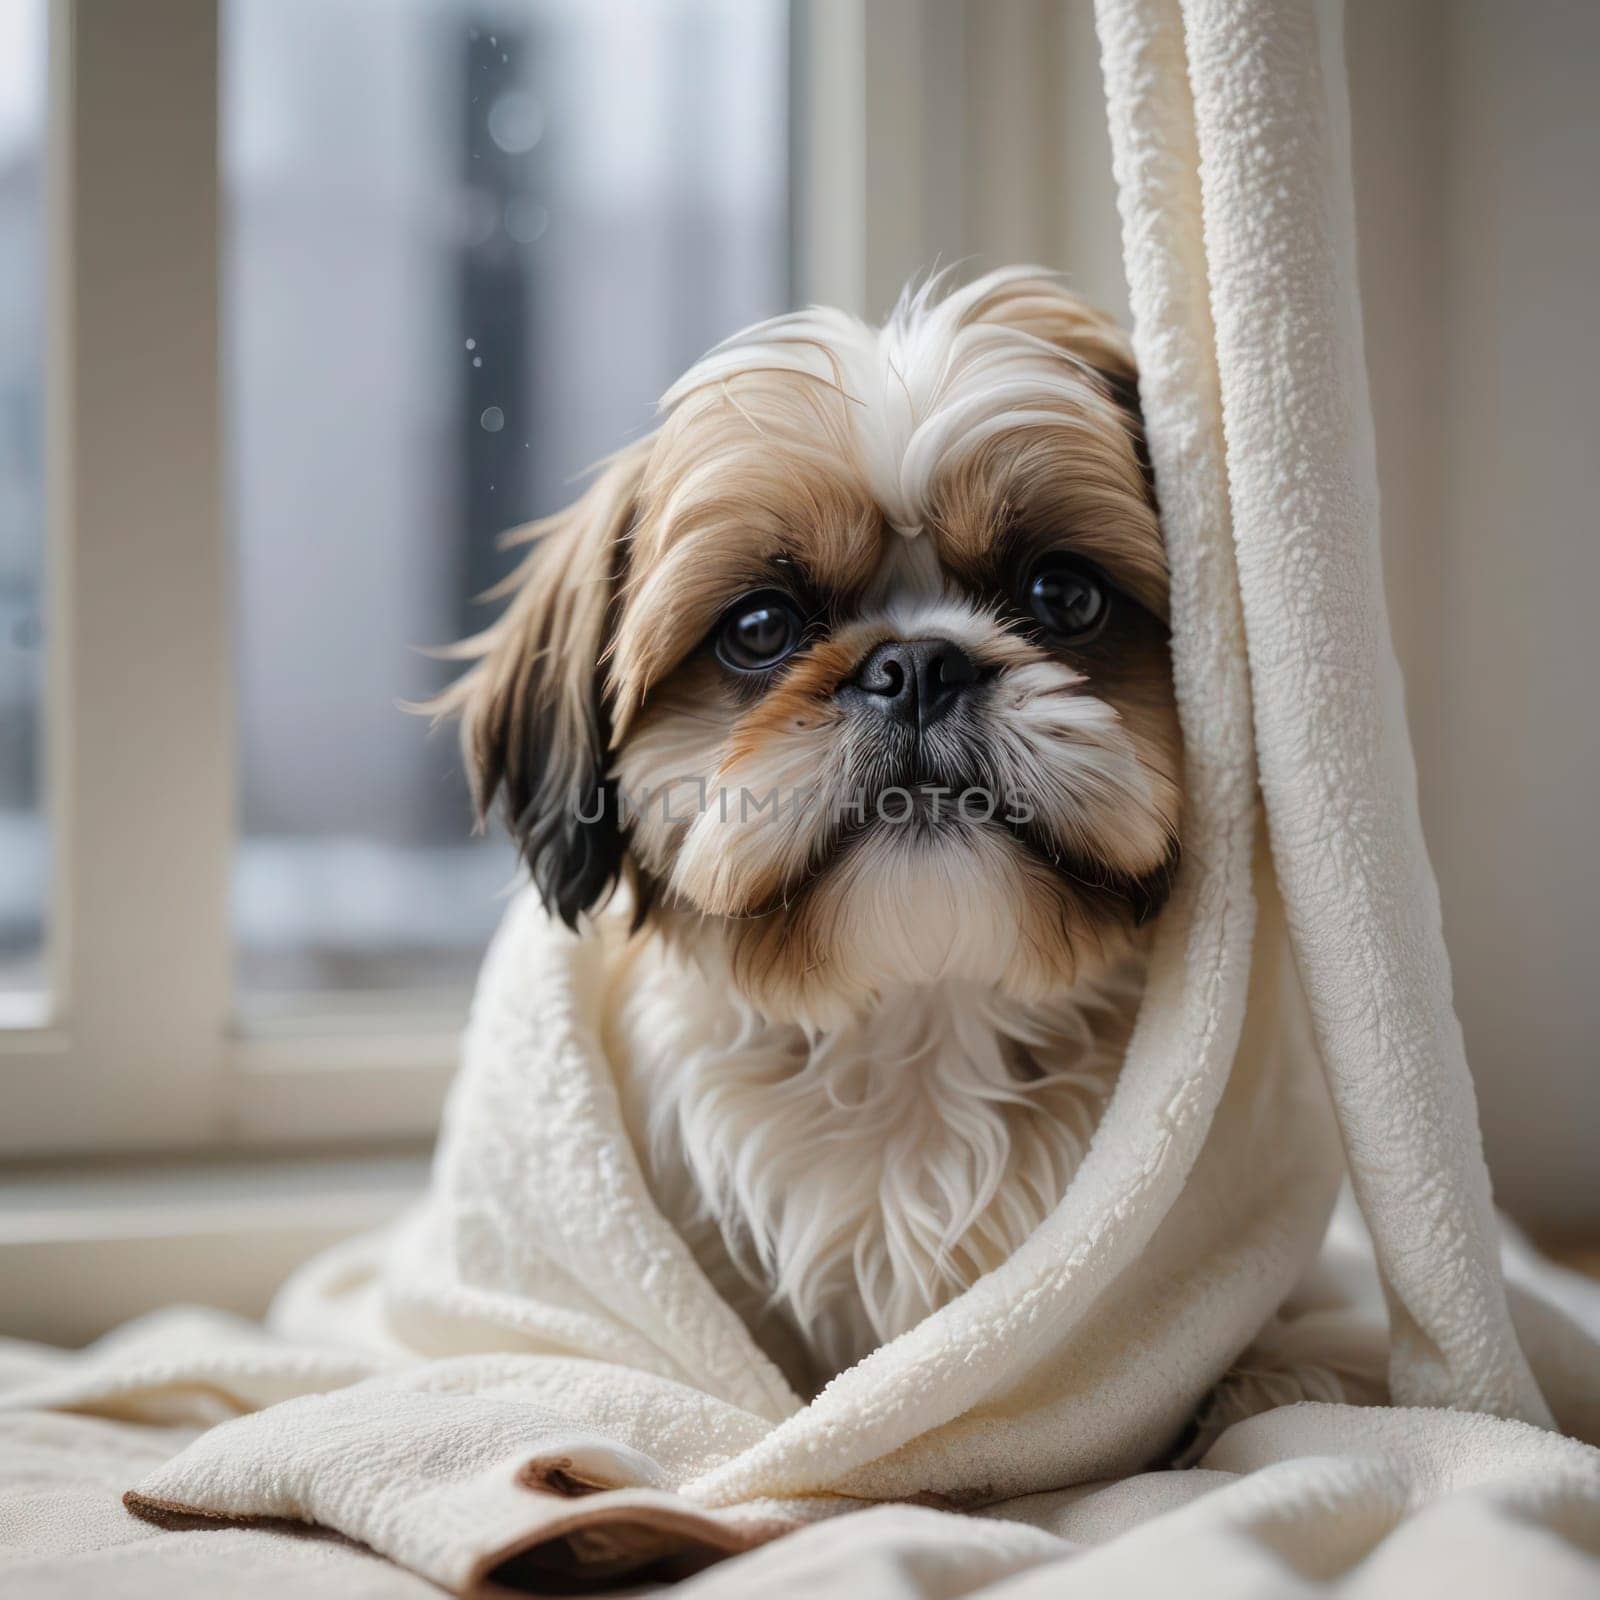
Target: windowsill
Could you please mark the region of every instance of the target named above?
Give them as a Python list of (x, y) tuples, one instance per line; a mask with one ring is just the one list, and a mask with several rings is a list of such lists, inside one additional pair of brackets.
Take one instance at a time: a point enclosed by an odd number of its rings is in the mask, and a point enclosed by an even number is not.
[(378, 1153), (201, 1160), (148, 1159), (111, 1163), (53, 1163), (0, 1174), (0, 1335), (78, 1346), (136, 1315), (173, 1303), (200, 1303), (250, 1317), (260, 1316), (277, 1286), (297, 1264), (339, 1240), (382, 1225), (422, 1191), (427, 1179), (427, 1155), (413, 1146)]
[[(413, 1145), (377, 1151), (213, 1158), (143, 1158), (114, 1161), (41, 1163), (0, 1173), (0, 1337), (29, 1339), (60, 1346), (81, 1346), (133, 1317), (176, 1303), (202, 1304), (254, 1319), (262, 1315), (274, 1291), (297, 1265), (340, 1240), (383, 1225), (423, 1192), (430, 1168), (426, 1149)], [(1575, 1271), (1600, 1279), (1600, 1251), (1593, 1239), (1542, 1237), (1542, 1251)]]
[(45, 1028), (51, 1020), (52, 1008), (49, 995), (41, 988), (18, 987), (0, 990), (0, 1031), (40, 1030)]

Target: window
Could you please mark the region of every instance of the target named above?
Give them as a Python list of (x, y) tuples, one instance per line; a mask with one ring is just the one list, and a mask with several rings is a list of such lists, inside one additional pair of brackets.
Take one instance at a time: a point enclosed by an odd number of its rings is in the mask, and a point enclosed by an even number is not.
[(0, 0), (0, 1024), (36, 1011), (45, 980), (42, 962), (49, 851), (42, 791), (44, 481), (41, 364), (43, 219), (41, 157), (44, 92), (44, 0)]
[(475, 632), (491, 614), (472, 600), (508, 569), (498, 535), (573, 498), (575, 476), (648, 423), (655, 398), (687, 361), (737, 325), (785, 309), (789, 295), (786, 11), (776, 0), (699, 0), (641, 7), (632, 1), (228, 0), (222, 11), (222, 150), (226, 239), (223, 316), (230, 513), (235, 541), (241, 831), (233, 883), (238, 989), (248, 1013), (362, 998), (438, 1007), (464, 992), (515, 871), (504, 842), (470, 840), (471, 816), (453, 737), (431, 738), (396, 702), (426, 698), (449, 674), (418, 651)]
[[(1053, 197), (1060, 163), (1039, 161), (1066, 103), (1098, 104), (1089, 9), (1039, 10), (990, 29), (977, 6), (891, 7), (831, 0), (180, 0), (154, 7), (65, 0), (0, 0), (0, 766), (0, 1157), (414, 1139), (430, 1134), (452, 1070), (468, 984), (516, 871), (503, 840), (475, 840), (454, 742), (398, 708), (439, 688), (451, 669), (426, 655), (492, 616), (473, 600), (506, 569), (499, 533), (568, 503), (587, 465), (650, 426), (656, 396), (706, 347), (749, 321), (813, 299), (879, 315), (907, 273), (941, 258), (1074, 258)], [(1088, 142), (1084, 159), (1108, 195), (1101, 148)], [(1115, 224), (1092, 229), (1115, 263)]]

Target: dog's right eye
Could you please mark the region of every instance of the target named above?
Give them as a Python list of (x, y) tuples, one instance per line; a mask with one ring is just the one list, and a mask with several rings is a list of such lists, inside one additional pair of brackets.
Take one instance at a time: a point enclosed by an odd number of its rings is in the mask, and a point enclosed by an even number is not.
[(744, 597), (728, 609), (717, 629), (715, 647), (718, 658), (728, 667), (741, 672), (760, 672), (778, 665), (799, 646), (804, 632), (804, 621), (791, 599), (778, 592), (760, 592)]

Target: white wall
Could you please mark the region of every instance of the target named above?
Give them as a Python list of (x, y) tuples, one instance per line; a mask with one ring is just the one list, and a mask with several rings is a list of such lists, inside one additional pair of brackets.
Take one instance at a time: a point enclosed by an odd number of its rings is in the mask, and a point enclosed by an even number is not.
[(1600, 8), (1581, 0), (1350, 0), (1348, 31), (1362, 281), (1384, 503), (1386, 556), (1398, 649), (1406, 672), (1426, 828), (1440, 882), (1456, 990), (1498, 1195), (1512, 1211), (1556, 1229), (1600, 1223), (1600, 879), (1594, 852), (1600, 797), (1600, 444), (1593, 387), (1600, 364)]

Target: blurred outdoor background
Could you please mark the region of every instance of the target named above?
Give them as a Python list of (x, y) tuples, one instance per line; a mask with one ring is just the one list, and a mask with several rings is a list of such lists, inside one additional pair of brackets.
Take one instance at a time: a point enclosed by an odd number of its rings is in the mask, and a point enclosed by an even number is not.
[[(504, 849), (473, 845), (455, 745), (395, 709), (441, 685), (446, 673), (416, 652), (474, 631), (491, 615), (472, 600), (507, 568), (495, 536), (565, 503), (584, 467), (648, 425), (654, 399), (681, 368), (729, 329), (785, 308), (790, 296), (787, 14), (776, 0), (654, 5), (628, 0), (544, 0), (464, 5), (445, 0), (225, 0), (222, 19), (221, 156), (225, 224), (223, 297), (228, 511), (234, 554), (238, 661), (240, 836), (234, 886), (240, 991), (250, 997), (330, 989), (458, 990), (469, 980), (512, 866)], [(37, 806), (42, 474), (40, 411), (40, 113), (44, 0), (0, 0), (0, 635), (3, 639), (0, 948), (17, 981), (34, 969), (46, 856)]]

